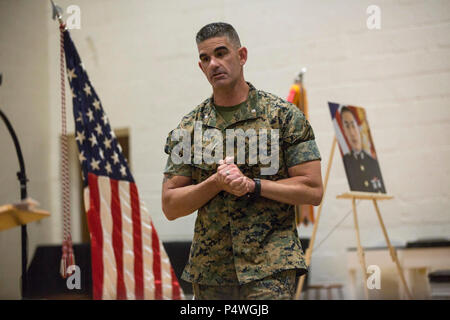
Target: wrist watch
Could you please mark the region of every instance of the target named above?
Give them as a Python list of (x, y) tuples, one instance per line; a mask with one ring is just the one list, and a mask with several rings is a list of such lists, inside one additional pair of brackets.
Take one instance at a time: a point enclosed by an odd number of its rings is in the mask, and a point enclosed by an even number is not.
[(255, 179), (251, 179), (254, 181), (255, 185), (253, 192), (249, 193), (248, 194), (248, 199), (253, 201), (259, 198), (261, 194), (261, 184), (260, 179), (256, 178), (253, 178)]

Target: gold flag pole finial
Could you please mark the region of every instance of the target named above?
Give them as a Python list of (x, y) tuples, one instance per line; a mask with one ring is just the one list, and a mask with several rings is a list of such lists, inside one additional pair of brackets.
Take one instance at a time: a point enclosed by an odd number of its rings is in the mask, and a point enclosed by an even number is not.
[(299, 83), (303, 82), (303, 78), (306, 72), (307, 72), (307, 68), (306, 67), (302, 67), (300, 72), (295, 76), (294, 81), (295, 82), (301, 82)]

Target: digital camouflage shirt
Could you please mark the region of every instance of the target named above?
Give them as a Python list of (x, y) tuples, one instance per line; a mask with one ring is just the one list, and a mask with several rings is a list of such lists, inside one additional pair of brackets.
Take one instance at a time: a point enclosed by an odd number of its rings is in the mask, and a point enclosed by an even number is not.
[[(236, 112), (231, 122), (225, 122), (214, 108), (212, 96), (183, 117), (178, 127), (169, 133), (164, 150), (169, 155), (164, 173), (191, 177), (193, 184), (201, 183), (217, 171), (218, 161), (234, 153), (235, 162), (244, 175), (250, 178), (268, 179), (273, 181), (289, 178), (288, 168), (311, 160), (320, 160), (320, 155), (311, 126), (301, 111), (294, 105), (272, 94), (256, 89), (248, 82), (250, 88), (246, 106)], [(238, 197), (222, 191), (198, 210), (189, 260), (181, 277), (186, 281), (209, 285), (230, 285), (243, 284), (266, 277), (282, 270), (295, 269), (301, 274), (306, 272), (305, 262), (295, 223), (294, 206), (265, 198), (251, 200), (246, 196)], [(180, 151), (180, 133), (174, 133), (181, 130), (188, 133), (192, 148), (188, 152)], [(233, 149), (226, 149), (226, 139), (230, 132), (236, 134), (236, 142)], [(245, 159), (238, 158), (238, 139), (245, 142)], [(206, 154), (213, 155), (217, 161), (213, 162), (206, 157), (208, 161), (198, 161), (198, 150)], [(184, 157), (183, 163), (174, 160), (173, 154)], [(279, 167), (273, 172), (267, 176), (268, 167)], [(200, 132), (204, 133), (203, 139), (194, 136)], [(269, 158), (279, 163), (268, 163)], [(253, 135), (244, 135), (253, 131)]]

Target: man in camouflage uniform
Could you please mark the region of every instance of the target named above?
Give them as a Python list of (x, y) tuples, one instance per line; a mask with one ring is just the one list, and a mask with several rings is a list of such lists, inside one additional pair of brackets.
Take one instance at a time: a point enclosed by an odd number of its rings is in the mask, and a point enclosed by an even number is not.
[[(165, 145), (165, 152), (169, 155), (164, 173), (162, 196), (162, 206), (167, 219), (173, 220), (190, 214), (198, 210), (189, 260), (182, 276), (184, 280), (192, 282), (196, 299), (291, 299), (295, 291), (295, 278), (307, 271), (295, 223), (294, 204), (319, 204), (322, 196), (320, 157), (312, 128), (302, 112), (295, 106), (272, 94), (259, 90), (244, 80), (243, 67), (247, 59), (247, 49), (240, 45), (239, 37), (233, 27), (225, 23), (213, 23), (201, 28), (196, 37), (200, 60), (199, 65), (213, 88), (213, 95), (183, 117), (178, 127), (170, 132)], [(228, 157), (222, 157), (224, 148)], [(234, 147), (235, 137), (238, 142)]]

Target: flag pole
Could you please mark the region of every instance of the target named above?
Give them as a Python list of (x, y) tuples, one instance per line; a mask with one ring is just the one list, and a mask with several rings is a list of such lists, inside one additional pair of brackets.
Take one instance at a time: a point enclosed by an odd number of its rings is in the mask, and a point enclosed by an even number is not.
[(75, 263), (72, 244), (71, 233), (70, 197), (69, 165), (68, 154), (68, 141), (66, 119), (65, 86), (64, 35), (64, 31), (66, 30), (66, 26), (62, 18), (62, 9), (51, 0), (50, 0), (52, 5), (52, 16), (53, 20), (57, 19), (59, 22), (60, 28), (60, 63), (61, 85), (61, 168), (62, 199), (63, 215), (63, 230), (64, 236), (62, 244), (62, 255), (60, 265), (60, 274), (64, 279), (74, 271), (67, 269)]

